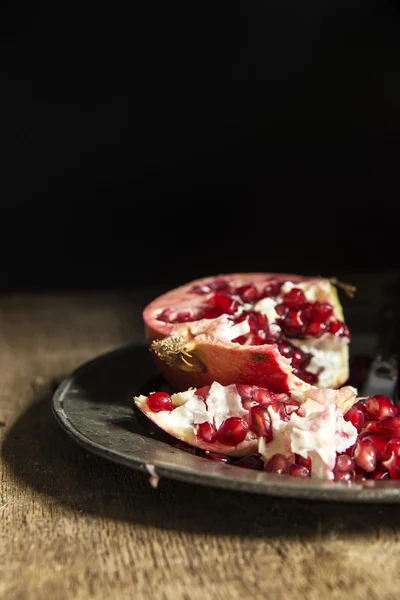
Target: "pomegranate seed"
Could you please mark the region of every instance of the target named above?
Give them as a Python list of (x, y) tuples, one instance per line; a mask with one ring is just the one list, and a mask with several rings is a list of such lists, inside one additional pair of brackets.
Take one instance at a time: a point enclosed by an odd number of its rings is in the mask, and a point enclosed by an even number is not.
[(390, 475), (390, 478), (394, 480), (400, 480), (400, 457), (398, 456), (394, 456), (392, 460), (390, 462), (388, 461), (385, 462), (385, 466), (388, 466), (388, 470)]
[(294, 349), (292, 356), (292, 366), (296, 368), (299, 368), (303, 357), (303, 354), (298, 348)]
[(388, 439), (395, 438), (400, 438), (400, 416), (389, 417), (386, 417), (379, 421), (368, 421), (364, 427), (364, 431), (368, 431), (371, 433), (377, 433), (387, 437)]
[(312, 462), (310, 457), (304, 458), (300, 455), (299, 454), (295, 454), (295, 463), (305, 467), (311, 472)]
[(232, 297), (224, 293), (216, 292), (211, 299), (212, 304), (215, 309), (221, 311), (220, 315), (224, 313), (229, 314), (234, 314), (237, 310), (239, 305)]
[(400, 439), (396, 438), (389, 440), (386, 445), (382, 452), (381, 459), (382, 463), (384, 463), (389, 460), (394, 456), (392, 455), (399, 456), (400, 456)]
[(262, 293), (263, 297), (274, 297), (278, 296), (281, 290), (282, 284), (283, 286), (283, 281), (281, 282), (270, 280), (272, 281), (268, 281)]
[(281, 474), (285, 474), (289, 473), (290, 468), (290, 464), (288, 459), (284, 454), (277, 453), (272, 456), (264, 465), (264, 471), (276, 473)]
[(238, 393), (243, 401), (250, 401), (253, 399), (253, 395), (254, 386), (245, 384), (236, 384), (236, 388)]
[(244, 440), (246, 436), (248, 429), (248, 425), (244, 422), (242, 418), (238, 417), (230, 417), (224, 421), (218, 430), (216, 437), (216, 441), (224, 445), (229, 446), (236, 446)]
[(261, 405), (268, 405), (272, 403), (277, 401), (278, 395), (271, 391), (264, 388), (254, 386), (252, 393), (252, 397), (254, 401)]
[(174, 407), (173, 406), (170, 394), (163, 392), (153, 392), (147, 397), (146, 403), (149, 409), (153, 412), (172, 411)]
[(209, 460), (216, 461), (216, 462), (229, 463), (231, 459), (227, 456), (222, 454), (208, 452), (210, 453), (205, 453), (203, 457)]
[(377, 450), (374, 444), (370, 440), (363, 438), (365, 439), (358, 440), (354, 446), (354, 449), (352, 455), (355, 465), (359, 467), (367, 472), (371, 472), (375, 470), (377, 463)]
[(282, 330), (287, 337), (293, 336), (297, 336), (304, 333), (306, 327), (301, 310), (290, 309), (288, 313), (285, 318), (280, 320), (280, 325)]
[(259, 437), (263, 437), (267, 438), (267, 442), (272, 440), (272, 434), (271, 421), (270, 417), (268, 413), (268, 406), (262, 406), (258, 405), (250, 408), (248, 417), (248, 421), (249, 429), (253, 432)]
[(230, 289), (230, 285), (227, 281), (222, 278), (216, 278), (218, 279), (211, 280), (208, 285), (211, 291), (215, 291), (228, 290)]
[(335, 319), (335, 320), (330, 321), (329, 326), (329, 332), (338, 337), (350, 337), (350, 334), (347, 326), (343, 323)]
[(236, 289), (234, 293), (238, 295), (243, 302), (249, 303), (253, 303), (258, 300), (259, 294), (257, 288), (252, 284), (247, 284), (249, 285), (244, 285)]
[(293, 354), (294, 348), (291, 344), (284, 342), (278, 342), (278, 347), (279, 351), (283, 356), (287, 358), (291, 358), (292, 354)]
[(311, 317), (313, 321), (324, 322), (328, 320), (333, 314), (333, 307), (328, 303), (324, 303), (317, 301), (313, 303), (311, 311)]
[(399, 413), (399, 409), (398, 409), (390, 398), (383, 395), (377, 394), (369, 397), (365, 402), (365, 407), (366, 413), (370, 419), (375, 420), (380, 420), (386, 417), (391, 416), (389, 417), (395, 416)]
[(297, 464), (293, 463), (295, 464), (290, 465), (290, 474), (294, 476), (301, 477), (310, 477), (310, 471), (304, 466)]
[(344, 453), (343, 454), (339, 454), (336, 458), (335, 469), (342, 472), (350, 472), (354, 470), (355, 466), (355, 464), (351, 457)]
[(380, 480), (389, 479), (390, 477), (389, 471), (382, 465), (380, 463), (375, 470), (371, 473), (368, 474), (368, 479), (376, 480)]
[(326, 323), (325, 323), (321, 321), (314, 320), (316, 321), (311, 321), (307, 326), (305, 332), (306, 335), (318, 338), (319, 337), (326, 331), (328, 327)]
[(362, 402), (358, 401), (346, 412), (344, 416), (344, 420), (349, 421), (354, 425), (358, 432), (360, 432), (364, 425), (365, 421), (365, 407)]
[(312, 385), (314, 385), (318, 383), (318, 375), (310, 372), (305, 371), (298, 369), (293, 369), (294, 374), (301, 379), (307, 383), (309, 383)]
[(388, 443), (382, 454), (382, 458), (381, 462), (383, 467), (388, 470), (391, 479), (400, 480), (400, 439), (391, 439)]
[(181, 323), (193, 321), (199, 318), (200, 314), (198, 310), (196, 311), (177, 311), (171, 308), (167, 308), (162, 311), (157, 317), (157, 319), (164, 322), (173, 324), (177, 323)]
[(371, 441), (374, 445), (377, 451), (377, 460), (380, 460), (383, 452), (388, 443), (388, 439), (382, 435), (376, 434), (371, 434), (368, 432), (364, 432), (359, 435), (358, 439), (367, 439)]
[(354, 471), (341, 471), (337, 469), (333, 469), (334, 480), (337, 481), (350, 481), (354, 479), (355, 475), (354, 476)]
[(299, 288), (293, 287), (290, 291), (283, 295), (283, 302), (287, 307), (292, 308), (301, 308), (306, 302), (306, 298), (304, 292)]
[(260, 457), (259, 457), (255, 455), (251, 455), (249, 456), (243, 457), (239, 459), (234, 462), (234, 465), (239, 467), (251, 469), (256, 470), (263, 470), (264, 464)]
[(215, 441), (216, 437), (216, 430), (213, 424), (209, 422), (204, 422), (200, 424), (199, 423), (197, 430), (197, 437), (206, 442), (211, 443)]
[(289, 311), (288, 307), (283, 304), (278, 304), (275, 308), (275, 312), (277, 313), (279, 317), (283, 318), (287, 315)]

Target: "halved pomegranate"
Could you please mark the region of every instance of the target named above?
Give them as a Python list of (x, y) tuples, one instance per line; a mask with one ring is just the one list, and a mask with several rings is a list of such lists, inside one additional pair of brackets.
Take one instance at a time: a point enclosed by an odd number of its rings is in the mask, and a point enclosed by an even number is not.
[(348, 385), (337, 390), (320, 388), (305, 384), (306, 389), (300, 390), (295, 388), (288, 393), (279, 393), (254, 385), (232, 384), (225, 386), (213, 381), (212, 385), (197, 389), (193, 388), (170, 395), (156, 391), (147, 395), (139, 395), (134, 398), (135, 405), (150, 419), (163, 430), (179, 440), (216, 456), (231, 457), (255, 456), (252, 461), (245, 464), (249, 467), (254, 463), (259, 469), (260, 459), (264, 462), (264, 470), (303, 476), (311, 475), (322, 479), (333, 479), (337, 453), (344, 453), (346, 449), (353, 447), (357, 440), (357, 430), (352, 423), (344, 418), (344, 414), (357, 400), (356, 390)]
[[(349, 359), (348, 348), (350, 337), (337, 291), (337, 283), (325, 278), (273, 273), (246, 273), (214, 276), (195, 280), (161, 295), (145, 307), (143, 314), (146, 337), (156, 364), (167, 382), (176, 390), (183, 390), (191, 386), (202, 387), (216, 381), (223, 385), (238, 383), (262, 386), (277, 392), (287, 392), (303, 382), (323, 388), (339, 388), (349, 378)], [(350, 296), (355, 288), (347, 286)]]

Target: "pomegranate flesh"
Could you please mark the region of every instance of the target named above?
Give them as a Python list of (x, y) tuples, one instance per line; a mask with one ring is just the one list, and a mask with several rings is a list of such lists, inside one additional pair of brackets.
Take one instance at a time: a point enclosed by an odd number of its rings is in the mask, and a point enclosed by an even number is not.
[(346, 382), (349, 376), (349, 352), (350, 331), (345, 323), (336, 285), (329, 279), (296, 275), (267, 273), (224, 274), (195, 280), (161, 295), (145, 307), (143, 314), (146, 338), (155, 362), (167, 382), (176, 390), (184, 390), (192, 386), (199, 388), (217, 381), (222, 385), (239, 384), (257, 385), (276, 392), (286, 392), (304, 382), (322, 388), (338, 388)]

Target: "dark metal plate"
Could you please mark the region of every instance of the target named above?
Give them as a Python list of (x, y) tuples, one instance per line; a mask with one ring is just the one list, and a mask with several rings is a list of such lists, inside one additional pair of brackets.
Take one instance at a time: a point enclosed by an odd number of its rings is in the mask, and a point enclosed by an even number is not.
[(189, 482), (193, 484), (274, 496), (327, 501), (393, 503), (400, 502), (400, 481), (328, 482), (267, 473), (211, 461), (184, 451), (174, 446), (174, 441), (149, 422), (134, 406), (131, 398), (139, 393), (160, 389), (165, 383), (157, 374), (146, 346), (133, 346), (119, 349), (99, 357), (79, 368), (59, 386), (53, 398), (53, 409), (56, 419), (70, 436), (79, 444), (88, 450), (109, 460), (149, 474), (148, 466), (153, 465), (162, 482), (163, 477)]

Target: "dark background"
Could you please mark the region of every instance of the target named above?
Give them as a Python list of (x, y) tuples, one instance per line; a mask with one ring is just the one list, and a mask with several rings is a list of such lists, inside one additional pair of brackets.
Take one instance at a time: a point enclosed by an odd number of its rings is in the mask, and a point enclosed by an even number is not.
[(151, 1), (101, 4), (64, 1), (2, 5), (0, 17), (2, 61), (1, 84), (2, 150), (1, 291), (118, 288), (154, 283), (168, 286), (201, 276), (223, 272), (262, 270), (328, 275), (398, 267), (398, 227), (395, 209), (399, 199), (400, 65), (400, 22), (397, 2), (315, 1), (176, 3)]

